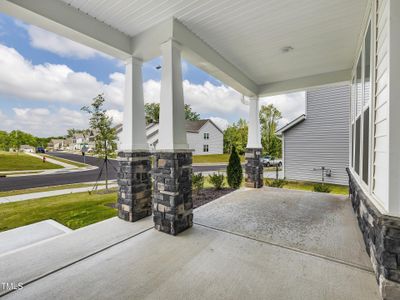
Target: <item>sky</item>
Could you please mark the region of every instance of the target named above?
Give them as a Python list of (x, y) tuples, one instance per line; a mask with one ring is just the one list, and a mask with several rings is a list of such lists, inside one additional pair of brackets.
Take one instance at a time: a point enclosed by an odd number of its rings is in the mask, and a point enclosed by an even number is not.
[[(65, 135), (68, 128), (84, 129), (88, 127), (88, 115), (79, 108), (89, 104), (96, 95), (103, 93), (106, 99), (106, 109), (115, 124), (121, 123), (123, 116), (124, 63), (105, 54), (35, 26), (28, 24), (0, 13), (0, 130), (10, 131), (17, 129), (42, 137)], [(182, 64), (183, 84), (185, 103), (190, 104), (193, 110), (200, 113), (201, 118), (210, 118), (222, 129), (242, 118), (248, 119), (248, 107), (240, 102), (241, 96), (238, 92), (194, 66), (183, 60)], [(280, 121), (280, 127), (305, 112), (304, 92), (260, 98), (260, 105), (273, 104), (282, 112), (283, 117)], [(143, 83), (145, 103), (159, 102), (161, 71), (155, 68), (163, 63), (160, 58), (143, 63)]]

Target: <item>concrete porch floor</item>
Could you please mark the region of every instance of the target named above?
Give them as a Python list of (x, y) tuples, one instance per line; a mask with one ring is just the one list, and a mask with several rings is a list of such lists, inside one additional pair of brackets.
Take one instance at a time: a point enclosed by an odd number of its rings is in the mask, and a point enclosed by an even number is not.
[(115, 218), (72, 232), (46, 242), (0, 257), (0, 282), (20, 282), (27, 283), (23, 289), (4, 295), (6, 299), (221, 299), (379, 299), (378, 288), (349, 201), (344, 197), (322, 194), (264, 188), (260, 190), (239, 190), (195, 210), (195, 226), (176, 237), (154, 231), (150, 217), (135, 223), (128, 223)]

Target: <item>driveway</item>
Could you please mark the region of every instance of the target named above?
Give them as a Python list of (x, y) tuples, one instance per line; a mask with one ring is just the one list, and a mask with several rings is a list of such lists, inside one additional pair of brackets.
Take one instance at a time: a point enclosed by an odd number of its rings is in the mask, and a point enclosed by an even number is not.
[(7, 255), (0, 258), (0, 277), (2, 281), (21, 282), (26, 283), (23, 289), (8, 293), (3, 299), (211, 299), (330, 299), (375, 300), (379, 299), (378, 287), (362, 242), (362, 238), (348, 200), (344, 197), (315, 193), (264, 188), (259, 190), (239, 190), (194, 210), (194, 227), (175, 237), (153, 230), (151, 217), (132, 223), (113, 218), (13, 253), (18, 259), (13, 259)]

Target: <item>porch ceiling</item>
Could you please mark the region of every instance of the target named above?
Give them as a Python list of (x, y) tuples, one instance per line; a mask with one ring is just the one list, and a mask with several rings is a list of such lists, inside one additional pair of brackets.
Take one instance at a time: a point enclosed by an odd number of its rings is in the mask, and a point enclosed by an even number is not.
[[(195, 35), (240, 72), (240, 78), (234, 78), (240, 82), (245, 77), (245, 90), (267, 95), (269, 88), (273, 86), (271, 94), (286, 89), (296, 89), (313, 82), (313, 76), (321, 74), (329, 74), (329, 81), (343, 79), (343, 71), (351, 69), (355, 54), (368, 0), (250, 0), (162, 0), (117, 0), (113, 1), (103, 0), (52, 0), (56, 2), (63, 3), (85, 14), (102, 25), (109, 25), (120, 39), (118, 43), (126, 47), (122, 34), (128, 38), (133, 38), (174, 17)], [(200, 60), (192, 60), (195, 64), (223, 80), (226, 79)], [(8, 0), (9, 2), (27, 6), (21, 0)], [(286, 46), (294, 49), (286, 53), (281, 50)], [(307, 84), (300, 79), (308, 77)], [(289, 84), (278, 85), (282, 82)], [(252, 86), (257, 86), (256, 91)]]
[[(120, 0), (112, 2), (105, 0), (61, 0), (130, 36), (134, 36), (162, 21), (172, 17), (176, 18), (212, 47), (240, 69), (258, 84), (262, 84), (351, 68), (366, 6), (368, 0), (301, 0), (234, 0), (186, 0), (142, 1)], [(281, 48), (289, 45), (295, 49), (291, 52), (283, 55)]]

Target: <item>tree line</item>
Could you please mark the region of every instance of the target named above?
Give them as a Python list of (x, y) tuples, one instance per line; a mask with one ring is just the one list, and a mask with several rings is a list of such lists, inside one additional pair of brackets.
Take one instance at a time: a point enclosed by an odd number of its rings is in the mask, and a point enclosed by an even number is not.
[(14, 149), (19, 150), (21, 145), (29, 145), (33, 147), (46, 147), (49, 142), (53, 137), (46, 138), (36, 137), (31, 134), (24, 132), (20, 130), (14, 130), (10, 132), (0, 131), (0, 150), (7, 151)]

